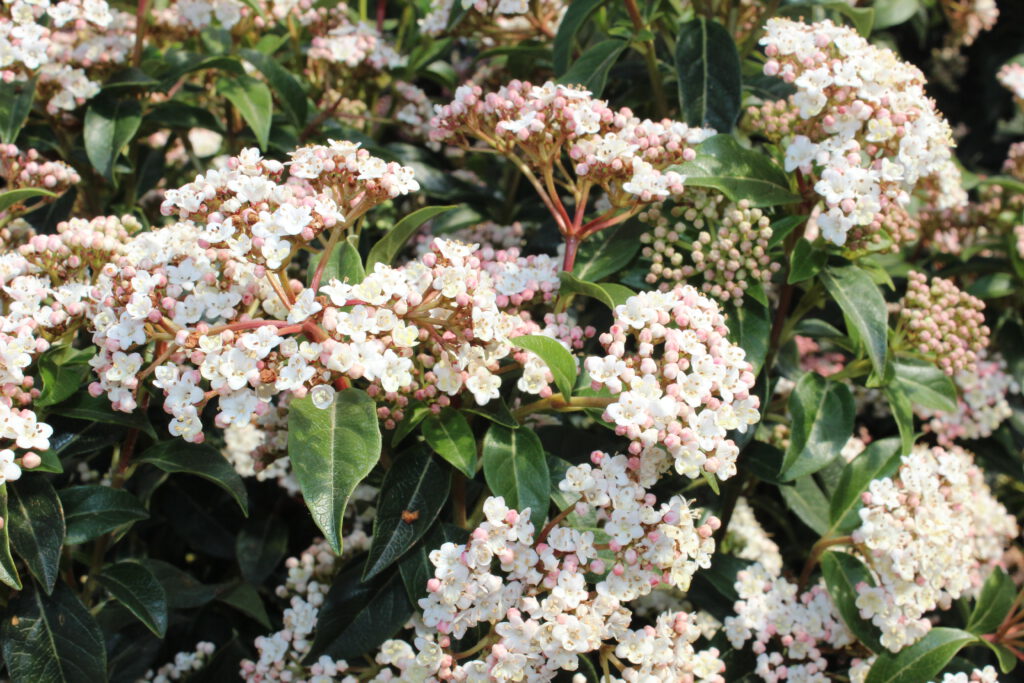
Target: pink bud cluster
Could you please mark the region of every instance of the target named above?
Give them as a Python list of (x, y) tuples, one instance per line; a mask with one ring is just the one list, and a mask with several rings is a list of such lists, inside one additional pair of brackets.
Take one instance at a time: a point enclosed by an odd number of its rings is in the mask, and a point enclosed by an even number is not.
[(1020, 107), (1024, 108), (1024, 64), (1015, 62), (1004, 65), (997, 74), (997, 78), (1001, 84), (1013, 93), (1014, 99)]
[[(13, 144), (2, 144), (0, 148), (0, 177), (4, 182), (4, 191), (8, 191), (27, 188), (37, 188), (46, 190), (54, 194), (54, 198), (44, 197), (43, 202), (50, 201), (81, 181), (79, 174), (65, 162), (45, 160), (35, 148), (23, 151)], [(39, 198), (33, 197), (14, 204), (3, 212), (7, 218), (25, 213), (28, 209), (37, 207), (39, 202), (32, 203), (30, 208), (25, 203)]]
[(659, 462), (667, 452), (678, 473), (694, 479), (703, 472), (726, 479), (736, 474), (737, 446), (727, 435), (730, 430), (744, 431), (760, 420), (758, 397), (751, 394), (755, 376), (742, 348), (728, 341), (725, 320), (716, 304), (691, 286), (680, 285), (670, 291), (641, 293), (616, 307), (613, 327), (598, 338), (607, 355), (589, 357), (584, 364), (595, 390), (609, 390), (615, 400), (605, 408), (604, 419), (614, 424), (617, 432), (631, 440), (629, 453), (640, 460), (652, 458)]
[(907, 292), (899, 304), (899, 327), (911, 348), (932, 360), (949, 376), (963, 370), (974, 371), (978, 353), (988, 345), (990, 330), (985, 324), (984, 303), (979, 299), (961, 290), (950, 280), (929, 277), (913, 270), (908, 276)]
[(979, 439), (989, 437), (1001, 423), (1013, 415), (1013, 411), (1008, 400), (1011, 394), (1020, 394), (1020, 386), (1007, 369), (1006, 361), (1000, 355), (987, 358), (981, 354), (973, 370), (960, 370), (952, 377), (959, 392), (956, 412), (931, 411), (920, 406), (915, 407), (917, 414), (926, 421), (926, 428), (935, 434), (940, 445), (951, 446), (956, 439)]
[[(773, 262), (768, 253), (768, 245), (772, 232), (769, 218), (759, 209), (750, 207), (746, 200), (733, 204), (725, 204), (723, 196), (709, 193), (701, 195), (697, 193), (690, 205), (677, 205), (670, 210), (671, 218), (665, 215), (663, 207), (653, 206), (641, 215), (641, 219), (655, 226), (653, 230), (644, 233), (641, 238), (645, 245), (643, 255), (653, 261), (646, 281), (652, 285), (661, 281), (659, 287), (663, 290), (701, 274), (704, 280), (701, 290), (718, 300), (740, 303), (750, 286), (767, 282), (780, 267), (779, 262)], [(691, 225), (698, 234), (693, 238), (686, 234)], [(690, 264), (683, 262), (688, 250)]]
[(839, 27), (827, 20), (810, 25), (775, 17), (767, 22), (766, 34), (761, 40), (767, 59), (763, 71), (793, 84), (798, 90), (789, 100), (801, 117), (787, 143), (785, 165), (788, 171), (798, 170), (813, 183), (813, 190), (824, 202), (815, 222), (826, 240), (844, 246), (849, 231), (856, 226), (866, 227), (881, 221), (887, 212), (908, 205), (911, 193), (922, 190), (940, 209), (966, 204), (966, 195), (960, 186), (960, 174), (952, 160), (952, 134), (949, 126), (924, 92), (924, 77), (918, 68), (899, 60), (892, 51), (871, 45), (851, 28)]
[(972, 454), (956, 446), (948, 449), (919, 446), (904, 458), (896, 475), (872, 481), (862, 498), (864, 507), (860, 510), (861, 526), (852, 533), (852, 542), (874, 574), (874, 585), (858, 584), (856, 604), (863, 619), (869, 619), (882, 630), (881, 644), (894, 653), (924, 636), (933, 626), (925, 614), (936, 609), (950, 609), (953, 600), (980, 587), (989, 572), (1002, 557), (1007, 545), (1019, 532), (1015, 518), (993, 497), (982, 472), (974, 463)]

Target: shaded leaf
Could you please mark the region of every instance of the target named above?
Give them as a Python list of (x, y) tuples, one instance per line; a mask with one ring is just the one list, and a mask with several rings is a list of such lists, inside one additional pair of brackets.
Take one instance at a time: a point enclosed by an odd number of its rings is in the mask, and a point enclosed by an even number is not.
[(288, 527), (280, 518), (273, 514), (257, 519), (251, 519), (241, 528), (236, 539), (236, 556), (242, 576), (251, 584), (260, 585), (273, 572), (287, 552), (288, 538)]
[(699, 17), (681, 24), (676, 43), (675, 63), (679, 86), (680, 105), (686, 122), (692, 126), (704, 126), (713, 128), (721, 133), (728, 133), (736, 123), (741, 107), (741, 86), (742, 82), (738, 52), (729, 31), (719, 24), (704, 17)]
[(595, 44), (586, 49), (567, 71), (558, 79), (559, 83), (570, 85), (579, 85), (590, 92), (595, 97), (600, 97), (605, 87), (609, 72), (628, 45), (627, 41), (615, 37)]
[(615, 283), (595, 283), (581, 280), (568, 271), (561, 271), (559, 275), (560, 283), (559, 293), (568, 293), (579, 294), (599, 300), (609, 308), (613, 310), (617, 306), (625, 303), (626, 299), (637, 294), (626, 286)]
[[(0, 527), (0, 582), (16, 590), (21, 590), (22, 583), (11, 554), (9, 534), (9, 525), (5, 524)], [(0, 518), (6, 520), (8, 516), (8, 494), (6, 484), (0, 485)]]
[(99, 485), (83, 485), (63, 489), (59, 492), (67, 528), (65, 543), (70, 545), (83, 543), (127, 524), (148, 518), (148, 513), (138, 498), (128, 491)]
[(791, 438), (783, 463), (783, 476), (788, 479), (794, 479), (820, 470), (838, 455), (853, 431), (856, 408), (852, 394), (845, 384), (828, 380), (813, 372), (807, 372), (799, 380), (789, 398), (788, 405), (792, 415)]
[(158, 439), (156, 433), (143, 412), (139, 411), (128, 413), (113, 410), (109, 401), (105, 396), (93, 397), (86, 392), (80, 392), (75, 394), (69, 399), (53, 407), (52, 412), (64, 416), (98, 423), (119, 425), (140, 430), (154, 439)]
[(398, 565), (400, 574), (410, 602), (415, 605), (417, 601), (427, 595), (427, 581), (434, 576), (435, 568), (429, 559), (430, 552), (441, 547), (446, 542), (462, 544), (468, 540), (469, 535), (467, 531), (454, 525), (438, 521), (415, 547), (400, 560)]
[(485, 480), (494, 495), (503, 497), (507, 506), (520, 511), (530, 507), (532, 522), (537, 530), (541, 528), (547, 515), (550, 491), (550, 481), (546, 457), (538, 436), (532, 431), (525, 429), (512, 430), (498, 425), (492, 425), (485, 437), (483, 444), (483, 459)]
[(141, 124), (141, 106), (138, 100), (130, 97), (120, 99), (113, 96), (102, 95), (91, 101), (85, 115), (83, 136), (86, 153), (97, 173), (111, 180), (114, 163), (126, 145), (132, 141)]
[(391, 264), (398, 253), (412, 235), (425, 223), (432, 218), (458, 207), (455, 205), (435, 206), (421, 208), (405, 216), (371, 248), (366, 261), (366, 272), (373, 272), (376, 263)]
[(167, 595), (162, 585), (148, 568), (133, 559), (106, 566), (98, 576), (99, 583), (130, 611), (157, 637), (163, 638), (166, 633), (168, 621), (168, 612)]
[(647, 227), (638, 221), (627, 221), (627, 222), (600, 232), (596, 235), (589, 237), (581, 246), (572, 272), (575, 277), (583, 281), (596, 282), (621, 270), (634, 258), (641, 248), (640, 235), (646, 231)]
[(366, 581), (377, 575), (396, 561), (414, 545), (428, 530), (447, 500), (450, 483), (449, 472), (437, 462), (429, 450), (422, 448), (416, 448), (397, 459), (387, 472), (381, 485), (371, 543), (362, 580)]
[(957, 391), (952, 379), (933, 364), (919, 359), (904, 357), (893, 359), (894, 377), (891, 384), (900, 387), (905, 396), (914, 404), (934, 411), (953, 412), (957, 411)]
[(861, 496), (873, 480), (888, 477), (895, 473), (899, 466), (902, 451), (899, 440), (894, 438), (888, 438), (871, 442), (865, 450), (844, 467), (831, 499), (829, 513), (831, 533), (838, 535), (846, 535), (862, 524), (858, 512), (862, 505)]
[(857, 592), (856, 586), (862, 582), (872, 586), (876, 585), (870, 571), (860, 559), (848, 553), (836, 551), (828, 551), (821, 556), (821, 567), (828, 591), (843, 620), (854, 635), (874, 652), (878, 653), (883, 651), (880, 641), (880, 632), (874, 624), (862, 618), (856, 605)]
[(28, 476), (8, 487), (8, 516), (5, 521), (9, 527), (10, 539), (14, 550), (25, 562), (30, 572), (43, 587), (48, 595), (52, 591), (59, 572), (61, 551), (65, 538), (65, 519), (60, 500), (52, 485), (41, 476)]
[(436, 452), (470, 479), (475, 476), (477, 463), (476, 440), (466, 418), (459, 412), (447, 406), (438, 415), (428, 414), (422, 423), (422, 432), (428, 444)]
[(1013, 581), (1001, 567), (995, 567), (985, 582), (979, 595), (966, 627), (967, 631), (978, 636), (995, 632), (1003, 621), (1010, 609), (1017, 593), (1017, 589)]
[(0, 81), (0, 142), (7, 144), (14, 144), (32, 108), (36, 89), (37, 78), (26, 80), (16, 80), (9, 83)]
[(227, 459), (216, 449), (209, 445), (189, 443), (178, 439), (159, 442), (148, 449), (136, 461), (141, 464), (149, 464), (169, 473), (179, 473), (197, 475), (215, 484), (230, 494), (238, 504), (244, 514), (248, 516), (248, 495), (241, 477)]
[(804, 476), (795, 480), (792, 485), (783, 485), (779, 487), (780, 492), (787, 505), (798, 518), (819, 535), (824, 535), (828, 530), (829, 502), (819, 486), (811, 476)]
[(95, 620), (76, 595), (64, 583), (58, 583), (49, 597), (34, 584), (28, 585), (12, 602), (0, 627), (0, 645), (11, 680), (15, 683), (93, 683), (106, 680), (106, 652), (102, 633)]
[(884, 375), (887, 363), (888, 323), (887, 307), (879, 289), (864, 270), (852, 265), (840, 267), (826, 267), (821, 274), (821, 279), (826, 288), (842, 309), (847, 319), (857, 330), (875, 370), (879, 375)]
[(306, 95), (298, 81), (289, 71), (280, 65), (278, 61), (266, 54), (253, 49), (242, 49), (239, 54), (247, 61), (259, 70), (267, 79), (271, 87), (276, 94), (282, 108), (294, 125), (301, 126), (305, 123), (307, 112), (307, 100)]
[(880, 653), (868, 673), (865, 683), (917, 683), (930, 680), (940, 672), (962, 647), (976, 640), (972, 634), (955, 628), (937, 627), (928, 632), (922, 640), (894, 654), (888, 651)]
[(234, 105), (251, 129), (261, 149), (266, 150), (268, 142), (273, 110), (273, 97), (267, 85), (249, 76), (242, 74), (235, 74), (217, 79), (216, 88), (218, 93), (226, 98)]
[(800, 197), (790, 191), (789, 180), (784, 171), (769, 158), (760, 152), (744, 148), (730, 135), (715, 135), (704, 141), (697, 149), (697, 156), (694, 160), (669, 168), (686, 176), (685, 184), (689, 186), (714, 188), (722, 192), (732, 201), (747, 200), (754, 208), (799, 202)]
[(591, 15), (606, 0), (575, 0), (567, 8), (559, 24), (552, 46), (552, 56), (553, 69), (556, 75), (563, 75), (568, 68), (571, 60), (574, 41), (577, 33)]

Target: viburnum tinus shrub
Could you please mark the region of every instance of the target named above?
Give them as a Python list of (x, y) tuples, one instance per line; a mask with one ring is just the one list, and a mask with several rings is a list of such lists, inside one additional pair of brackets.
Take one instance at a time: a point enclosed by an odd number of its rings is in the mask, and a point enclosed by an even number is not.
[(990, 0), (808, 3), (507, 0), (408, 2), (14, 0), (0, 10), (0, 677), (19, 683), (122, 681), (726, 681), (989, 682), (1016, 675), (1024, 652), (1024, 559), (1020, 547), (1024, 356), (1024, 55), (1024, 8)]

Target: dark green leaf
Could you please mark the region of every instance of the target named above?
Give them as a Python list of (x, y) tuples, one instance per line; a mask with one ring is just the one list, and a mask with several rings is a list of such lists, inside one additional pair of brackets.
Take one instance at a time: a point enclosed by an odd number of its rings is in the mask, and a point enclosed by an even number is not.
[(1009, 674), (1015, 668), (1018, 661), (1014, 653), (1006, 646), (991, 642), (985, 639), (979, 641), (986, 645), (995, 653), (1001, 672), (1005, 674)]
[[(9, 527), (6, 523), (0, 527), (0, 582), (16, 590), (21, 590), (22, 584), (10, 550)], [(0, 489), (0, 519), (8, 520), (8, 494), (6, 484), (1, 484)]]
[(519, 423), (509, 409), (503, 398), (499, 397), (492, 399), (484, 406), (480, 406), (471, 401), (466, 401), (465, 398), (461, 409), (465, 412), (481, 416), (490, 421), (497, 424), (514, 429), (519, 428)]
[(581, 280), (568, 271), (561, 271), (558, 276), (561, 282), (559, 293), (568, 293), (579, 294), (597, 299), (613, 310), (617, 306), (625, 303), (626, 299), (637, 294), (626, 286), (614, 283), (595, 283)]
[(439, 415), (430, 414), (426, 416), (422, 426), (422, 432), (427, 442), (433, 450), (471, 479), (475, 476), (477, 463), (476, 450), (476, 440), (466, 418), (459, 412), (451, 408), (444, 408)]
[(884, 393), (889, 403), (890, 408), (897, 425), (901, 440), (901, 450), (905, 453), (909, 453), (916, 439), (916, 435), (914, 427), (914, 417), (912, 405), (909, 397), (905, 394), (902, 386), (894, 385), (885, 388)]
[(701, 570), (694, 576), (690, 589), (687, 593), (688, 599), (720, 620), (735, 614), (734, 604), (739, 598), (735, 588), (738, 573), (753, 564), (751, 561), (717, 552), (712, 556), (710, 568)]
[(956, 388), (951, 378), (934, 365), (925, 361), (913, 358), (904, 357), (892, 359), (895, 374), (892, 384), (900, 386), (904, 394), (915, 404), (932, 410), (951, 413), (957, 411), (957, 395)]
[(1018, 291), (1018, 286), (1012, 274), (1004, 272), (986, 274), (980, 277), (967, 288), (967, 292), (972, 295), (984, 299), (990, 299), (1006, 297)]
[(971, 634), (955, 628), (937, 627), (928, 632), (922, 640), (893, 654), (887, 651), (880, 654), (868, 673), (865, 683), (919, 683), (930, 680), (937, 675), (961, 648), (977, 639)]
[(878, 653), (883, 651), (879, 641), (880, 633), (877, 627), (861, 618), (856, 603), (857, 593), (856, 586), (862, 582), (875, 587), (875, 582), (868, 568), (857, 558), (845, 552), (829, 551), (821, 557), (821, 566), (828, 591), (843, 620), (854, 635), (874, 652)]
[(35, 94), (37, 79), (33, 78), (25, 81), (18, 80), (8, 83), (0, 82), (0, 142), (7, 144), (15, 143), (19, 133), (24, 125), (31, 110)]
[(845, 466), (841, 474), (830, 503), (829, 518), (833, 533), (840, 535), (848, 534), (861, 524), (858, 512), (862, 504), (860, 495), (866, 491), (873, 480), (892, 476), (899, 467), (902, 450), (898, 439), (889, 438), (874, 441), (861, 453)]
[(600, 97), (606, 84), (609, 72), (628, 45), (627, 41), (620, 39), (614, 38), (599, 42), (585, 50), (566, 72), (558, 79), (559, 83), (570, 85), (579, 85), (591, 92), (594, 97)]
[(216, 85), (217, 92), (229, 100), (238, 110), (242, 117), (252, 130), (260, 148), (266, 151), (273, 111), (273, 98), (267, 85), (247, 75), (237, 74), (219, 78)]
[(156, 440), (157, 435), (143, 412), (139, 411), (128, 413), (113, 410), (109, 401), (105, 396), (93, 397), (86, 392), (80, 392), (53, 408), (52, 412), (67, 417), (106, 424), (119, 425), (140, 430)]
[(862, 269), (852, 266), (828, 267), (821, 272), (821, 278), (826, 288), (842, 309), (849, 323), (853, 325), (859, 334), (874, 368), (879, 375), (884, 374), (887, 363), (888, 318), (886, 305), (881, 293), (868, 274)]
[(1007, 615), (1017, 593), (1017, 588), (1011, 578), (999, 567), (995, 567), (985, 582), (966, 626), (967, 631), (979, 636), (995, 632)]
[(681, 24), (676, 44), (675, 62), (679, 86), (680, 105), (686, 122), (692, 126), (705, 126), (713, 128), (721, 133), (728, 133), (736, 123), (741, 107), (741, 76), (739, 56), (731, 35), (723, 26), (704, 17), (700, 17)]
[(27, 187), (7, 191), (0, 193), (0, 211), (6, 211), (11, 207), (17, 204), (21, 204), (35, 198), (42, 197), (51, 198), (58, 197), (54, 192), (41, 188)]
[(856, 409), (852, 394), (845, 384), (828, 380), (813, 372), (807, 372), (799, 380), (790, 396), (788, 404), (792, 415), (791, 436), (783, 464), (783, 476), (788, 479), (794, 479), (817, 471), (824, 467), (836, 457), (852, 434)]
[(527, 350), (535, 354), (545, 363), (552, 373), (556, 386), (566, 400), (570, 399), (577, 375), (577, 368), (575, 360), (572, 355), (561, 343), (550, 337), (539, 335), (524, 335), (512, 338), (508, 341), (514, 345)]
[(381, 485), (371, 543), (362, 580), (366, 581), (375, 577), (401, 557), (427, 532), (447, 500), (450, 483), (450, 473), (437, 462), (429, 450), (417, 447), (397, 459), (388, 471)]
[(412, 401), (404, 410), (404, 415), (402, 421), (397, 424), (392, 434), (391, 446), (396, 448), (430, 413), (430, 409), (424, 404), (418, 401)]
[(271, 629), (271, 623), (262, 599), (257, 591), (252, 585), (242, 582), (218, 596), (218, 600), (234, 608), (252, 619), (267, 629)]
[(177, 439), (157, 443), (145, 451), (138, 459), (138, 463), (152, 465), (167, 473), (179, 473), (197, 475), (215, 484), (230, 494), (238, 504), (244, 514), (248, 516), (248, 496), (243, 481), (234, 468), (218, 450), (209, 445), (190, 443)]
[(379, 459), (382, 443), (375, 403), (365, 392), (357, 389), (346, 389), (336, 395), (334, 404), (325, 410), (315, 407), (309, 397), (291, 401), (289, 418), (289, 454), (294, 473), (313, 518), (336, 553), (341, 552), (344, 509), (357, 484), (370, 472)]
[(222, 587), (203, 584), (190, 574), (166, 562), (149, 558), (139, 560), (157, 579), (165, 591), (168, 607), (172, 609), (189, 609), (205, 605), (215, 598)]
[(87, 383), (86, 379), (92, 370), (88, 362), (95, 350), (79, 350), (66, 346), (54, 349), (43, 354), (38, 360), (37, 366), (43, 385), (40, 395), (34, 402), (35, 407), (44, 407), (64, 401)]
[(13, 683), (93, 683), (106, 680), (106, 652), (102, 633), (93, 617), (72, 591), (62, 583), (58, 583), (50, 597), (33, 584), (26, 587), (12, 602), (0, 629), (3, 657)]
[(575, 0), (568, 7), (563, 16), (554, 39), (552, 47), (553, 56), (552, 61), (555, 75), (563, 75), (569, 67), (576, 35), (590, 16), (606, 0)]
[(827, 261), (827, 252), (817, 249), (805, 238), (799, 238), (796, 243), (790, 261), (791, 265), (787, 280), (788, 284), (793, 284), (805, 281), (818, 274)]
[(547, 515), (550, 491), (550, 481), (546, 457), (538, 436), (532, 431), (525, 429), (512, 430), (498, 425), (492, 425), (485, 437), (483, 445), (484, 474), (488, 486), (495, 495), (503, 497), (507, 506), (520, 511), (530, 507), (532, 521), (536, 529), (540, 529)]
[[(356, 246), (357, 238), (353, 235), (348, 238), (337, 243), (321, 276), (320, 284), (327, 284), (330, 280), (334, 279), (351, 284), (358, 284), (364, 279), (365, 273), (361, 257)], [(311, 283), (322, 254), (314, 254), (310, 260), (308, 271), (307, 285)]]
[(321, 654), (327, 654), (336, 659), (352, 659), (372, 650), (391, 637), (403, 626), (413, 610), (398, 572), (371, 582), (361, 582), (359, 574), (360, 567), (354, 566), (336, 578), (319, 612), (317, 632), (311, 649), (305, 661), (314, 663)]
[(804, 476), (795, 480), (792, 485), (780, 485), (779, 490), (790, 509), (809, 527), (820, 535), (824, 535), (828, 530), (829, 501), (812, 476)]
[(604, 230), (584, 241), (580, 249), (572, 272), (575, 277), (582, 281), (596, 282), (623, 269), (635, 256), (641, 248), (640, 235), (646, 231), (647, 227), (638, 221), (629, 221), (618, 226)]
[(100, 584), (140, 620), (156, 637), (163, 638), (166, 633), (168, 620), (168, 609), (167, 596), (163, 587), (150, 570), (142, 564), (133, 560), (127, 560), (105, 567), (98, 577)]
[(447, 206), (438, 206), (424, 207), (405, 216), (372, 247), (367, 257), (366, 266), (367, 271), (372, 272), (377, 263), (391, 264), (398, 253), (412, 235), (425, 223), (435, 216), (457, 208), (456, 204)]
[(260, 585), (276, 568), (287, 552), (288, 538), (288, 527), (277, 515), (269, 514), (259, 519), (250, 519), (240, 530), (236, 540), (236, 556), (242, 576), (251, 584)]
[(52, 485), (41, 476), (27, 476), (8, 487), (8, 516), (5, 521), (9, 526), (10, 539), (15, 552), (25, 561), (29, 570), (48, 594), (52, 591), (58, 575), (62, 547), (65, 537), (65, 519), (60, 500)]
[(148, 513), (139, 500), (131, 492), (100, 485), (85, 485), (62, 489), (59, 493), (67, 527), (65, 542), (70, 545), (83, 543), (124, 525), (148, 518)]
[(730, 339), (744, 349), (746, 353), (746, 360), (751, 363), (755, 376), (759, 373), (767, 355), (769, 343), (772, 321), (767, 307), (756, 302), (747, 301), (740, 307), (730, 304), (725, 307), (729, 323)]
[(250, 49), (244, 49), (239, 52), (243, 58), (259, 70), (267, 79), (271, 87), (278, 97), (281, 106), (293, 124), (297, 126), (303, 126), (305, 122), (307, 113), (307, 100), (306, 95), (296, 78), (273, 58), (259, 51)]
[(112, 172), (114, 164), (124, 147), (132, 141), (141, 123), (141, 106), (138, 100), (130, 97), (119, 99), (113, 96), (104, 95), (91, 100), (84, 119), (84, 146), (89, 160), (97, 172), (108, 179), (112, 179)]
[(695, 160), (670, 168), (686, 176), (686, 186), (709, 187), (721, 191), (732, 201), (748, 200), (753, 207), (761, 207), (798, 202), (800, 197), (790, 191), (789, 180), (784, 171), (769, 158), (760, 152), (744, 148), (731, 135), (715, 135), (703, 142), (697, 151)]

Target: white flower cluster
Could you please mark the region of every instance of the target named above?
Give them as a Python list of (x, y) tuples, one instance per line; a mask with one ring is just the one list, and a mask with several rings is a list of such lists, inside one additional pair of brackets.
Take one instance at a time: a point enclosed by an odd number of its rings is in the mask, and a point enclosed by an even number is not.
[[(531, 13), (531, 0), (431, 0), (426, 15), (418, 20), (421, 31), (426, 35), (439, 36), (447, 31), (451, 22), (453, 9), (471, 12), (477, 14), (474, 18), (485, 24), (492, 24), (485, 33), (490, 34), (514, 33), (520, 31), (537, 32), (537, 28), (524, 20), (524, 16)], [(564, 0), (535, 0), (537, 17), (556, 19), (553, 25), (546, 28), (552, 32), (557, 28), (557, 18), (561, 16), (567, 4)]]
[[(718, 305), (691, 286), (681, 285), (667, 292), (645, 292), (630, 298), (616, 309), (612, 330), (598, 337), (607, 355), (590, 357), (584, 362), (594, 389), (607, 388), (616, 398), (605, 410), (604, 419), (615, 424), (617, 432), (631, 439), (630, 454), (641, 459), (652, 457), (659, 459), (662, 451), (669, 453), (678, 473), (695, 479), (702, 471), (726, 479), (736, 474), (737, 446), (726, 434), (731, 430), (744, 431), (760, 420), (759, 398), (751, 393), (755, 378), (742, 348), (726, 339), (728, 331)], [(635, 340), (637, 352), (627, 351)]]
[(83, 67), (123, 63), (131, 48), (135, 23), (133, 14), (112, 9), (105, 0), (16, 0), (4, 2), (0, 14), (0, 74), (5, 81), (24, 80), (40, 74), (40, 88), (50, 113), (74, 109), (99, 93), (100, 85), (98, 81), (90, 79)]
[(739, 598), (734, 607), (736, 615), (725, 618), (724, 631), (734, 648), (742, 648), (746, 641), (753, 639), (752, 649), (757, 656), (756, 675), (770, 683), (786, 680), (807, 683), (826, 683), (831, 680), (826, 670), (828, 663), (823, 654), (822, 649), (840, 649), (856, 641), (838, 614), (822, 581), (801, 594), (797, 586), (757, 562), (738, 574), (735, 586)]
[(290, 496), (298, 495), (300, 487), (292, 472), (287, 454), (288, 436), (288, 402), (286, 394), (269, 410), (253, 417), (250, 422), (233, 422), (224, 428), (224, 448), (222, 452), (241, 477), (254, 477), (259, 481), (275, 480)]
[(756, 518), (754, 512), (745, 498), (739, 497), (729, 522), (726, 540), (732, 554), (740, 558), (758, 562), (772, 576), (782, 575), (783, 559), (778, 545), (770, 538)]
[(374, 71), (381, 71), (395, 69), (405, 66), (407, 59), (386, 42), (374, 26), (364, 22), (356, 23), (343, 22), (329, 31), (326, 35), (314, 37), (307, 55), (309, 62), (322, 62), (339, 65), (351, 69), (364, 65)]
[(1024, 106), (1024, 64), (1014, 62), (1004, 65), (997, 74), (997, 78), (1001, 84), (1013, 93), (1014, 98), (1020, 106)]
[(860, 511), (861, 525), (851, 536), (876, 578), (876, 586), (858, 584), (856, 604), (863, 619), (869, 619), (882, 631), (881, 644), (894, 652), (922, 638), (933, 626), (925, 614), (936, 609), (949, 609), (953, 600), (984, 582), (987, 573), (1001, 558), (1008, 542), (1019, 533), (1015, 519), (993, 496), (970, 453), (957, 447), (946, 449), (917, 446), (911, 454), (904, 456), (897, 475), (873, 481), (863, 496), (864, 506)]
[(940, 444), (949, 446), (957, 439), (978, 439), (990, 436), (1001, 423), (1013, 415), (1013, 411), (1008, 401), (1010, 394), (1020, 394), (1020, 386), (1007, 369), (1006, 361), (1000, 356), (985, 357), (983, 353), (972, 370), (961, 370), (953, 376), (958, 392), (957, 410), (953, 413), (933, 411), (917, 406), (916, 411), (920, 417), (927, 420), (927, 428), (934, 433)]
[(191, 32), (197, 32), (213, 24), (215, 20), (224, 29), (231, 30), (251, 11), (248, 5), (240, 0), (178, 0), (155, 13), (157, 23), (168, 27), (185, 29)]
[(198, 642), (193, 652), (178, 652), (171, 661), (155, 670), (148, 670), (142, 681), (152, 681), (152, 683), (168, 683), (185, 679), (193, 673), (203, 668), (216, 649), (214, 643), (206, 641)]
[(816, 177), (814, 190), (825, 202), (815, 221), (825, 239), (843, 246), (851, 229), (878, 230), (887, 212), (907, 205), (914, 190), (926, 190), (938, 209), (962, 206), (967, 201), (952, 154), (952, 130), (925, 93), (923, 75), (915, 66), (901, 61), (893, 51), (873, 46), (853, 30), (825, 21), (811, 25), (777, 17), (767, 21), (766, 34), (760, 41), (768, 57), (764, 67), (765, 74), (780, 77), (798, 89), (790, 100), (801, 116), (786, 149), (785, 168)]

